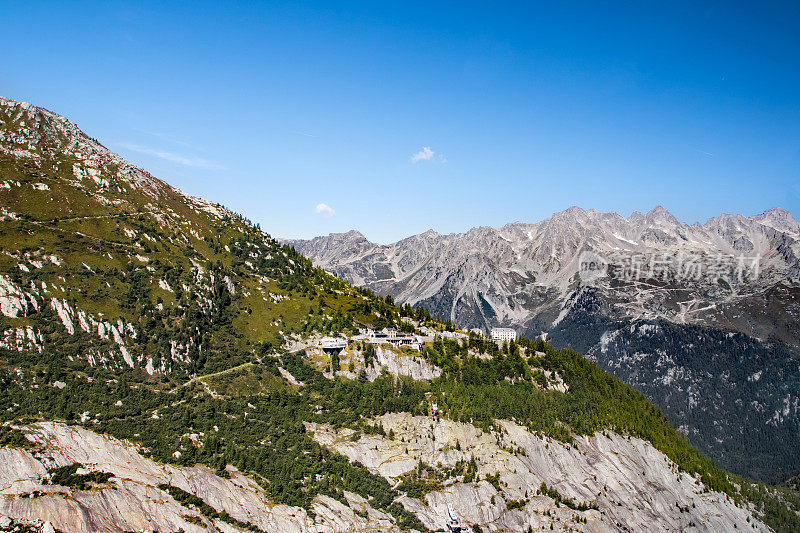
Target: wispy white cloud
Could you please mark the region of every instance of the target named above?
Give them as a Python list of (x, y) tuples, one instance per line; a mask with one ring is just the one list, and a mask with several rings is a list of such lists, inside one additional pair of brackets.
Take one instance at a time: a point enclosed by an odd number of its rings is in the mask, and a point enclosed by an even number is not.
[(442, 154), (438, 154), (429, 147), (425, 146), (418, 152), (412, 155), (410, 159), (412, 163), (416, 163), (420, 161), (437, 161), (441, 163), (447, 163), (447, 158)]
[(329, 218), (333, 217), (336, 213), (334, 209), (330, 206), (324, 203), (320, 203), (316, 206), (315, 210), (317, 214), (321, 214), (324, 218)]
[(139, 129), (135, 130), (147, 135), (159, 138), (175, 144), (189, 148), (194, 148), (191, 144), (176, 138), (168, 134), (161, 132), (157, 132)]
[(416, 153), (411, 156), (411, 162), (416, 163), (422, 160), (430, 161), (434, 156), (434, 152), (431, 148), (426, 146), (422, 148), (419, 152)]
[(172, 162), (183, 166), (192, 167), (205, 168), (215, 170), (224, 170), (223, 166), (219, 164), (202, 158), (188, 157), (163, 150), (139, 145), (131, 143), (117, 143), (116, 146), (132, 151), (152, 156)]

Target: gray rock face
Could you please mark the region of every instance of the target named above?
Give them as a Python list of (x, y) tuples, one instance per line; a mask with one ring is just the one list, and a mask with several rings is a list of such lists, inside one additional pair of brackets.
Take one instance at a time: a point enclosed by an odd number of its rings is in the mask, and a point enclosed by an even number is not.
[(367, 369), (367, 375), (370, 380), (374, 380), (384, 370), (392, 375), (409, 377), (415, 380), (426, 380), (438, 378), (442, 373), (442, 369), (428, 362), (423, 358), (412, 354), (400, 353), (392, 349), (377, 346), (375, 349), (375, 359), (372, 366)]
[[(553, 524), (561, 531), (567, 526), (580, 531), (681, 531), (691, 526), (701, 532), (733, 531), (735, 525), (759, 531), (770, 531), (747, 510), (736, 506), (726, 495), (707, 490), (699, 480), (679, 471), (670, 460), (646, 441), (610, 433), (578, 437), (572, 445), (535, 435), (511, 421), (500, 421), (498, 433), (486, 433), (471, 425), (442, 420), (436, 424), (428, 418), (395, 412), (373, 420), (395, 435), (392, 439), (378, 435), (363, 435), (356, 441), (351, 440), (352, 430), (335, 431), (328, 426), (306, 424), (317, 441), (393, 482), (423, 462), (443, 470), (452, 468), (460, 461), (476, 460), (480, 481), (467, 483), (459, 476), (446, 479), (442, 490), (427, 493), (423, 499), (403, 498), (399, 501), (432, 529), (444, 529), (449, 508), (470, 524), (477, 524), (486, 530), (523, 531), (530, 526), (536, 530)], [(537, 493), (543, 482), (574, 502), (592, 504), (596, 509), (579, 511), (555, 504), (551, 497)], [(487, 476), (499, 475), (496, 485), (486, 482)], [(509, 502), (523, 502), (511, 509)]]
[[(723, 495), (706, 489), (699, 480), (678, 471), (674, 464), (645, 441), (613, 434), (579, 437), (572, 445), (537, 436), (511, 421), (500, 421), (497, 432), (486, 433), (471, 425), (442, 420), (438, 423), (405, 413), (394, 413), (375, 418), (393, 438), (365, 434), (353, 442), (351, 430), (335, 430), (326, 425), (306, 424), (316, 441), (395, 483), (423, 462), (443, 472), (474, 457), (479, 478), (466, 484), (461, 475), (449, 476), (438, 489), (419, 499), (403, 496), (398, 501), (431, 529), (443, 529), (450, 510), (467, 522), (490, 531), (525, 531), (528, 527), (591, 532), (609, 531), (682, 530), (692, 524), (699, 531), (729, 531), (736, 525), (757, 531), (769, 531), (748, 509), (737, 507)], [(0, 447), (0, 522), (44, 526), (48, 523), (58, 531), (136, 531), (241, 532), (240, 527), (201, 515), (197, 509), (183, 505), (157, 486), (166, 483), (197, 496), (213, 508), (267, 532), (312, 533), (399, 531), (392, 517), (372, 507), (368, 501), (356, 494), (344, 492), (346, 503), (321, 495), (312, 502), (313, 519), (301, 508), (270, 503), (257, 483), (229, 467), (230, 480), (221, 478), (201, 465), (189, 468), (160, 464), (142, 456), (133, 445), (80, 428), (49, 422), (22, 427), (37, 451)], [(81, 463), (79, 472), (100, 471), (114, 474), (109, 481), (81, 491), (49, 483), (49, 468)], [(551, 497), (537, 492), (543, 482), (563, 496), (594, 507), (581, 511), (557, 504)]]
[[(205, 467), (198, 466), (185, 468), (157, 463), (140, 455), (136, 447), (116, 439), (99, 435), (87, 430), (58, 423), (39, 423), (22, 428), (28, 438), (40, 446), (35, 455), (26, 450), (0, 447), (0, 515), (12, 518), (16, 522), (33, 524), (47, 521), (60, 531), (76, 532), (81, 531), (104, 532), (138, 531), (237, 532), (243, 530), (218, 519), (212, 520), (201, 515), (196, 509), (185, 507), (159, 488), (159, 484), (168, 484), (195, 495), (219, 512), (225, 511), (232, 517), (268, 532), (327, 533), (350, 531), (398, 531), (391, 517), (374, 509), (358, 495), (348, 494), (349, 506), (322, 495), (315, 499), (312, 507), (317, 517), (311, 519), (303, 508), (269, 503), (260, 486), (234, 469), (229, 469), (230, 479), (221, 478)], [(48, 483), (48, 468), (71, 465), (79, 462), (86, 470), (107, 472), (114, 475), (109, 482), (87, 490), (76, 490)]]
[[(406, 352), (398, 348), (376, 345), (371, 364), (367, 365), (362, 352), (358, 347), (348, 347), (339, 353), (340, 360), (348, 367), (352, 362), (354, 370), (336, 370), (335, 375), (352, 380), (357, 379), (362, 370), (369, 381), (374, 381), (384, 372), (400, 377), (408, 377), (414, 380), (428, 380), (440, 377), (442, 373), (442, 369), (428, 362), (415, 351)], [(310, 343), (297, 343), (290, 347), (291, 351), (305, 350), (307, 359), (319, 367), (322, 360), (326, 366), (328, 358), (322, 349)], [(278, 369), (287, 379), (291, 384), (302, 385), (284, 369)], [(323, 366), (324, 375), (330, 379), (334, 377), (329, 368)]]

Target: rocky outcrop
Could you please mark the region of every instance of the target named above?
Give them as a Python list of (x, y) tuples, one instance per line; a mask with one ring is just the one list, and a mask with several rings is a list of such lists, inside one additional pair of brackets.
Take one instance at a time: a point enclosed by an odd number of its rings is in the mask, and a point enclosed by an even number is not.
[[(367, 365), (363, 353), (356, 343), (356, 347), (347, 347), (338, 354), (341, 365), (348, 369), (342, 370), (336, 370), (335, 375), (348, 379), (357, 379), (362, 371), (369, 381), (375, 381), (383, 372), (400, 377), (408, 377), (415, 380), (426, 380), (438, 378), (442, 373), (442, 369), (426, 360), (416, 351), (408, 351), (397, 348), (378, 345), (374, 346), (374, 356)], [(291, 346), (294, 351), (305, 350), (307, 359), (325, 373), (326, 377), (333, 378), (334, 374), (330, 370), (330, 357), (321, 349), (315, 346), (313, 341), (297, 342)], [(293, 384), (300, 384), (293, 378), (286, 377), (285, 370), (280, 369), (281, 373)]]
[(36, 300), (30, 301), (26, 294), (18, 287), (13, 282), (8, 276), (0, 275), (0, 313), (5, 316), (15, 318), (26, 313), (31, 304), (36, 304)]
[[(196, 508), (183, 505), (158, 486), (167, 484), (197, 496), (220, 513), (224, 512), (241, 523), (249, 524), (267, 532), (328, 533), (348, 531), (398, 531), (390, 516), (373, 508), (360, 496), (347, 493), (347, 504), (322, 496), (315, 498), (312, 507), (315, 515), (313, 520), (303, 508), (272, 504), (267, 500), (261, 486), (229, 466), (229, 479), (221, 478), (204, 466), (182, 467), (160, 464), (142, 456), (133, 445), (74, 426), (47, 422), (21, 428), (32, 442), (34, 451), (0, 446), (0, 516), (7, 516), (19, 523), (49, 522), (60, 531), (120, 532), (124, 531), (207, 532), (236, 532), (245, 530), (219, 519), (203, 516)], [(48, 469), (76, 464), (82, 465), (80, 471), (96, 471), (114, 474), (107, 483), (95, 484), (87, 491), (51, 484)]]
[[(536, 530), (554, 524), (560, 531), (568, 526), (579, 531), (679, 531), (691, 527), (698, 531), (731, 531), (736, 526), (765, 532), (770, 530), (748, 510), (735, 505), (726, 495), (709, 490), (698, 479), (680, 471), (666, 456), (641, 439), (606, 433), (575, 437), (574, 442), (565, 443), (534, 434), (511, 421), (499, 421), (496, 431), (486, 433), (472, 425), (443, 420), (437, 423), (428, 418), (395, 413), (382, 416), (375, 419), (392, 438), (374, 434), (352, 439), (353, 431), (346, 429), (336, 431), (328, 426), (308, 424), (308, 429), (318, 442), (394, 482), (424, 463), (442, 474), (442, 489), (427, 493), (422, 499), (404, 497), (399, 501), (431, 528), (443, 528), (449, 508), (468, 522), (489, 530), (522, 531), (531, 526)], [(473, 457), (477, 465), (477, 481), (463, 483), (463, 476), (449, 475), (459, 462), (466, 463)], [(582, 503), (593, 508), (582, 511), (556, 504), (551, 496), (539, 493), (542, 482), (578, 507)]]
[(377, 346), (375, 349), (375, 357), (372, 366), (366, 368), (367, 377), (372, 381), (384, 370), (392, 375), (409, 377), (415, 380), (427, 380), (441, 377), (442, 369), (430, 363), (418, 355), (411, 353), (399, 352), (393, 349)]

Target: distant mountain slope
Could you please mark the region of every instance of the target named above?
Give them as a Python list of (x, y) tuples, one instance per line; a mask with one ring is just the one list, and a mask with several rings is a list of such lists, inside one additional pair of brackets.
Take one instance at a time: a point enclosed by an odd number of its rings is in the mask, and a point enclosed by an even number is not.
[[(422, 304), (459, 324), (485, 328), (502, 324), (533, 330), (548, 329), (559, 318), (580, 283), (580, 253), (593, 251), (606, 260), (611, 271), (597, 283), (614, 303), (618, 314), (632, 318), (665, 318), (671, 321), (732, 328), (764, 339), (771, 335), (796, 344), (800, 336), (793, 299), (800, 277), (800, 226), (788, 212), (777, 207), (757, 216), (721, 215), (702, 225), (681, 223), (661, 206), (644, 215), (637, 212), (628, 217), (573, 207), (536, 224), (515, 223), (499, 228), (478, 227), (462, 234), (440, 235), (431, 230), (388, 245), (372, 244), (356, 231), (301, 241), (285, 241), (326, 269), (354, 283), (413, 305)], [(765, 295), (769, 289), (786, 284), (791, 292)], [(727, 284), (718, 284), (717, 276)]]
[[(800, 445), (800, 368), (797, 364), (800, 337), (800, 226), (788, 212), (778, 207), (751, 217), (724, 214), (701, 224), (683, 224), (662, 207), (627, 217), (573, 207), (536, 224), (515, 223), (499, 228), (478, 227), (461, 234), (440, 235), (432, 230), (388, 245), (372, 244), (356, 231), (301, 241), (285, 241), (319, 266), (351, 282), (394, 297), (399, 303), (422, 306), (465, 327), (511, 326), (533, 336), (545, 331), (556, 344), (573, 347), (591, 355), (600, 365), (644, 390), (702, 449), (728, 468), (764, 479), (784, 478), (800, 469), (800, 459), (789, 450)], [(637, 331), (660, 320), (673, 325), (664, 331), (667, 347), (689, 342), (691, 358), (660, 350), (651, 342), (643, 342)], [(691, 366), (707, 366), (710, 357), (731, 366), (732, 376), (721, 378), (708, 372), (689, 371)], [(748, 353), (760, 353), (759, 362), (772, 361), (759, 372), (737, 352), (744, 341)], [(742, 333), (742, 340), (712, 341), (718, 331)], [(728, 425), (715, 429), (712, 413), (723, 413)], [(684, 376), (683, 380), (660, 379), (663, 373)], [(691, 390), (704, 391), (684, 407)], [(657, 375), (653, 375), (652, 360), (660, 358)]]

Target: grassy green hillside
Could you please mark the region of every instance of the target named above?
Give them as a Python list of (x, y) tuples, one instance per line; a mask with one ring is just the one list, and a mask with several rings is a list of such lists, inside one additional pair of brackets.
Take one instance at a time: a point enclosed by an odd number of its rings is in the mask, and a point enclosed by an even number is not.
[[(48, 302), (57, 299), (99, 321), (124, 322), (125, 346), (138, 368), (151, 358), (153, 367), (173, 376), (212, 372), (253, 360), (259, 348), (278, 346), (288, 337), (317, 325), (336, 330), (351, 328), (376, 310), (383, 311), (385, 323), (397, 322), (398, 311), (312, 266), (309, 261), (271, 238), (245, 219), (214, 204), (190, 197), (137, 169), (119, 169), (122, 164), (114, 159), (93, 164), (91, 155), (64, 153), (70, 141), (38, 110), (40, 132), (24, 158), (7, 153), (0, 154), (0, 207), (3, 211), (0, 239), (0, 269), (15, 286), (41, 300), (39, 307), (16, 317), (3, 317), (3, 329), (25, 327), (32, 323), (47, 325), (46, 334), (64, 337), (61, 321)], [(91, 351), (121, 365), (112, 345), (73, 319), (75, 329), (87, 329), (83, 334), (45, 341), (65, 347), (73, 357)], [(30, 126), (30, 115), (6, 106), (0, 108), (0, 131), (5, 139)], [(95, 171), (97, 179), (85, 177)]]
[[(444, 370), (438, 379), (419, 381), (384, 374), (373, 381), (326, 377), (299, 351), (288, 350), (290, 343), (316, 333), (356, 332), (359, 326), (409, 326), (400, 319), (405, 316), (440, 330), (449, 326), (432, 320), (425, 311), (399, 308), (322, 271), (242, 217), (214, 204), (187, 196), (115, 156), (60, 117), (40, 109), (0, 100), (0, 335), (0, 419), (6, 422), (36, 419), (61, 419), (139, 443), (157, 460), (182, 464), (204, 463), (224, 474), (224, 464), (233, 464), (263, 484), (274, 501), (305, 506), (319, 493), (340, 497), (345, 489), (372, 498), (374, 506), (391, 511), (402, 525), (423, 530), (421, 522), (393, 501), (403, 489), (315, 443), (305, 432), (303, 422), (327, 423), (364, 432), (378, 431), (363, 420), (389, 412), (426, 413), (431, 400), (436, 400), (446, 417), (490, 428), (496, 419), (513, 419), (535, 431), (567, 442), (575, 435), (611, 430), (648, 440), (687, 472), (699, 475), (710, 489), (722, 491), (743, 505), (753, 503), (776, 531), (800, 530), (798, 493), (790, 487), (770, 488), (730, 476), (696, 451), (643, 396), (572, 351), (559, 351), (543, 341), (524, 341), (501, 350), (480, 338), (438, 341), (426, 347), (421, 355)], [(568, 392), (541, 387), (547, 371), (562, 376)], [(0, 437), (4, 443), (23, 443), (6, 427)], [(281, 370), (289, 372), (304, 385), (291, 384)], [(492, 354), (488, 359), (475, 357), (475, 352)]]

